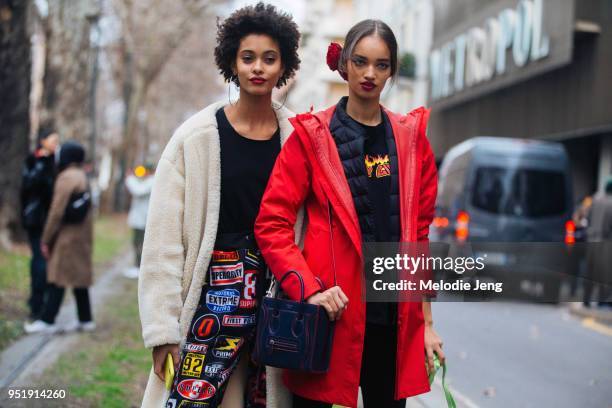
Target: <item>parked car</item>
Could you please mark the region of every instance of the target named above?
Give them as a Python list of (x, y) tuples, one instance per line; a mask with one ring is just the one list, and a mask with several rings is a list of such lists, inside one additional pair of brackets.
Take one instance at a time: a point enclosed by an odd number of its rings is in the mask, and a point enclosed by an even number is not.
[(432, 240), (454, 243), (455, 252), (469, 248), (476, 251), (475, 255), (486, 253), (487, 275), (496, 272), (503, 274), (512, 273), (512, 281), (523, 286), (522, 291), (540, 292), (531, 294), (544, 298), (557, 300), (561, 281), (557, 264), (560, 259), (552, 259), (555, 250), (562, 250), (564, 246), (539, 245), (534, 243), (574, 243), (575, 226), (571, 220), (573, 210), (572, 183), (568, 157), (562, 145), (558, 143), (521, 139), (493, 137), (474, 137), (452, 148), (445, 157), (439, 170), (439, 185), (436, 213), (432, 227)]

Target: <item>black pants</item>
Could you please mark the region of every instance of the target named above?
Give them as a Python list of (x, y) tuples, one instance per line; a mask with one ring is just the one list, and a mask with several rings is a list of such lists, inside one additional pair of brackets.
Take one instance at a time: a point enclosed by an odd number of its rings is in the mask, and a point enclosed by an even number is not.
[[(46, 323), (53, 324), (58, 313), (65, 293), (65, 288), (50, 284), (49, 283), (47, 293), (47, 302), (43, 311), (41, 319)], [(83, 323), (92, 321), (92, 319), (88, 288), (74, 288), (73, 292), (76, 302), (79, 321)]]
[[(406, 399), (394, 400), (395, 380), (397, 325), (382, 325), (367, 323), (366, 326), (360, 378), (364, 408), (404, 408), (406, 404)], [(309, 400), (293, 394), (293, 408), (331, 408), (333, 404)]]
[(145, 231), (144, 229), (139, 229), (133, 228), (133, 243), (135, 255), (135, 266), (140, 267), (141, 260), (143, 248), (144, 239)]
[(28, 302), (30, 309), (30, 316), (34, 319), (39, 318), (42, 312), (47, 284), (46, 277), (46, 261), (41, 251), (41, 231), (28, 231), (28, 236), (32, 254), (30, 265), (31, 289), (30, 297)]

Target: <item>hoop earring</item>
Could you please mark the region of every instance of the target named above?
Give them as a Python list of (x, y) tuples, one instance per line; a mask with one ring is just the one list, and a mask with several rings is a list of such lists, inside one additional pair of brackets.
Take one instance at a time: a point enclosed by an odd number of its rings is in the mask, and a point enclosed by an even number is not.
[(234, 106), (236, 102), (232, 103), (231, 98), (231, 92), (232, 82), (231, 80), (228, 84), (228, 101), (231, 106)]
[(272, 107), (272, 108), (277, 111), (282, 109), (284, 106), (287, 100), (289, 91), (288, 89), (287, 92), (286, 91), (285, 96), (283, 102), (279, 108), (275, 108), (273, 104)]
[(391, 81), (388, 82), (388, 86), (386, 85), (381, 93), (380, 98), (381, 99), (388, 96), (392, 89), (395, 85), (395, 78), (392, 78)]

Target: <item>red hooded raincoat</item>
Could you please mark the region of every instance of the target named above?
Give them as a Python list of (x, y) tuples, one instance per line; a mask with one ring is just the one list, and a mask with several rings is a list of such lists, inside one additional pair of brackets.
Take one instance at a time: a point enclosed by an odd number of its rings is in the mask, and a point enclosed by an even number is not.
[[(326, 287), (334, 286), (333, 265), (335, 261), (337, 283), (349, 298), (349, 306), (336, 326), (329, 371), (324, 374), (311, 374), (288, 371), (284, 372), (284, 382), (293, 393), (310, 399), (356, 407), (365, 328), (365, 304), (361, 299), (363, 264), (361, 233), (351, 194), (335, 144), (329, 130), (329, 125), (336, 106), (315, 114), (302, 114), (290, 120), (295, 129), (280, 153), (269, 181), (255, 226), (255, 235), (260, 248), (273, 274), (279, 279), (289, 270), (299, 270), (305, 283), (305, 299), (321, 289), (314, 276), (321, 278)], [(437, 188), (437, 173), (433, 154), (426, 136), (426, 128), (429, 111), (421, 107), (403, 116), (385, 110), (391, 122), (398, 154), (401, 230), (401, 242), (428, 241), (428, 229), (433, 217)], [(398, 304), (398, 332), (395, 395), (396, 399), (409, 397), (430, 391), (424, 359), (424, 323), (421, 302), (403, 302)], [(295, 245), (293, 228), (299, 208), (305, 207), (307, 222), (303, 251)], [(283, 283), (283, 289), (291, 299), (298, 300), (300, 295), (299, 283), (295, 277), (288, 277)]]

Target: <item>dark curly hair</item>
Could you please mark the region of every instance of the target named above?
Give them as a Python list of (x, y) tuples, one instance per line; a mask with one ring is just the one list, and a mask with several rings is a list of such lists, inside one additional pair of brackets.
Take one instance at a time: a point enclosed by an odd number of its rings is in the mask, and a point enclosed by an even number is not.
[(299, 44), (300, 34), (297, 26), (290, 15), (279, 11), (274, 6), (260, 2), (254, 6), (247, 6), (235, 11), (221, 23), (217, 23), (217, 45), (214, 52), (216, 65), (226, 81), (231, 81), (239, 86), (238, 78), (233, 72), (232, 67), (235, 62), (241, 39), (251, 34), (263, 34), (268, 35), (276, 41), (279, 47), (284, 71), (278, 82), (277, 87), (284, 85), (288, 79), (294, 76), (295, 72), (299, 67), (300, 61), (297, 51)]

